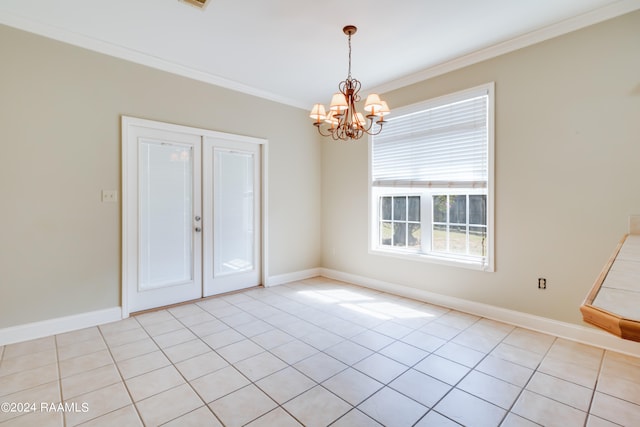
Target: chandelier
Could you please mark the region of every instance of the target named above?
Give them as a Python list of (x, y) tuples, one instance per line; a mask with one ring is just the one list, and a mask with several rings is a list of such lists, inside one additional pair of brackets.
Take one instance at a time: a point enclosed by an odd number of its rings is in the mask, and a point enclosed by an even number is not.
[(338, 84), (339, 92), (334, 94), (327, 114), (323, 104), (315, 104), (311, 111), (310, 116), (314, 121), (313, 125), (317, 127), (320, 134), (324, 136), (330, 136), (335, 140), (357, 140), (365, 134), (375, 135), (381, 132), (384, 121), (384, 116), (390, 113), (387, 103), (381, 100), (378, 94), (368, 94), (363, 110), (367, 113), (366, 117), (356, 109), (356, 103), (361, 100), (359, 93), (362, 84), (351, 76), (351, 36), (356, 33), (357, 29), (354, 25), (348, 25), (343, 28), (343, 32), (348, 36), (349, 57), (348, 78)]

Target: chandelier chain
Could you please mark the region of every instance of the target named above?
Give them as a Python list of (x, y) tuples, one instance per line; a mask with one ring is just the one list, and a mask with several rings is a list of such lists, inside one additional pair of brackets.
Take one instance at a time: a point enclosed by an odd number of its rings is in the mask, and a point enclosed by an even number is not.
[(351, 59), (352, 55), (351, 40), (351, 34), (349, 34), (348, 37), (348, 48), (349, 52), (348, 57), (348, 80), (350, 80), (352, 79), (351, 70)]

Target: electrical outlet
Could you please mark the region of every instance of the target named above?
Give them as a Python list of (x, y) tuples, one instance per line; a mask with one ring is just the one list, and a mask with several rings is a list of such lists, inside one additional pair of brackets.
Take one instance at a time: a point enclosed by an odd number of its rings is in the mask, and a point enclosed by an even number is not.
[(115, 190), (102, 190), (102, 202), (117, 202), (117, 191)]
[(538, 278), (538, 288), (541, 289), (546, 289), (546, 278)]

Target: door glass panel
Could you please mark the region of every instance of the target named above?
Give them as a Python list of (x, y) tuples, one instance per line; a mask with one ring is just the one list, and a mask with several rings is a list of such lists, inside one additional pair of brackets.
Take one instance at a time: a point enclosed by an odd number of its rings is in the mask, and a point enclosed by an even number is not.
[(192, 223), (193, 211), (193, 155), (191, 146), (144, 140), (140, 142), (139, 163), (139, 228), (140, 238), (139, 289), (144, 290), (160, 288), (190, 281), (193, 277), (193, 265), (192, 261), (193, 241)]
[(213, 191), (214, 203), (214, 276), (238, 273), (254, 269), (254, 165), (254, 154), (214, 149), (214, 187)]

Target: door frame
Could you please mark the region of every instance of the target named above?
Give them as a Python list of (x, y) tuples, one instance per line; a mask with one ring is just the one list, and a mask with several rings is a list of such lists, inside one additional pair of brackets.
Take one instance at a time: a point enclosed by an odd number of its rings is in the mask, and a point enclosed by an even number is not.
[(131, 248), (129, 244), (133, 226), (129, 217), (130, 208), (131, 204), (136, 204), (137, 200), (131, 200), (131, 191), (128, 187), (129, 178), (128, 173), (131, 160), (128, 155), (128, 145), (135, 142), (130, 132), (130, 127), (141, 127), (196, 135), (203, 138), (208, 137), (222, 139), (229, 141), (258, 144), (260, 148), (261, 167), (260, 178), (261, 201), (260, 218), (260, 259), (261, 268), (260, 279), (264, 287), (268, 274), (268, 178), (268, 143), (267, 139), (221, 132), (127, 116), (122, 115), (121, 120), (121, 152), (122, 160), (121, 205), (122, 237), (121, 294), (122, 319), (130, 316), (128, 296), (130, 287), (137, 285), (129, 280), (128, 273), (132, 255), (137, 257), (137, 253), (131, 254), (136, 248)]

